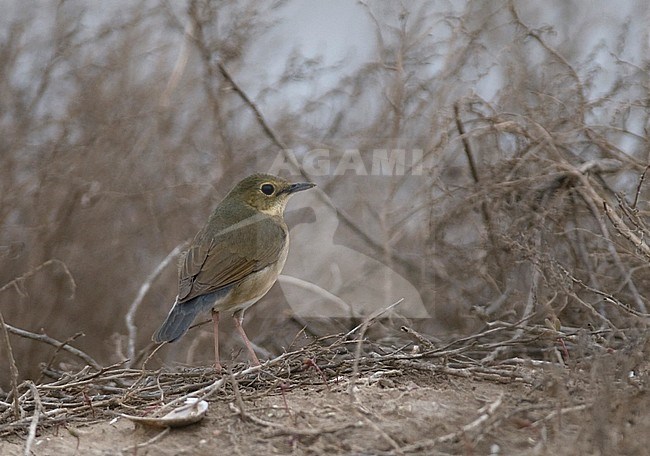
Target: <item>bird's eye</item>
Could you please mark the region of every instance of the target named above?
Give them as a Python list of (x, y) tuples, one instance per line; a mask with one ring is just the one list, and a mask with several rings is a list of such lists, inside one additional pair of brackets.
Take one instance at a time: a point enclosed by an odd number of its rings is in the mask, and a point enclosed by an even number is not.
[(269, 196), (273, 194), (275, 190), (275, 187), (271, 184), (270, 184), (266, 183), (268, 184), (263, 184), (260, 189), (265, 195)]

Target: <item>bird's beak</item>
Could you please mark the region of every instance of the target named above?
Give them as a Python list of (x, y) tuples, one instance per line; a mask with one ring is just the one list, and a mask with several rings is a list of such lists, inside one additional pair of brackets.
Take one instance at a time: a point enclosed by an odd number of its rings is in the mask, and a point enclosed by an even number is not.
[(294, 193), (312, 188), (316, 186), (316, 184), (312, 183), (294, 183), (287, 187), (284, 191), (285, 192), (289, 194), (293, 194)]

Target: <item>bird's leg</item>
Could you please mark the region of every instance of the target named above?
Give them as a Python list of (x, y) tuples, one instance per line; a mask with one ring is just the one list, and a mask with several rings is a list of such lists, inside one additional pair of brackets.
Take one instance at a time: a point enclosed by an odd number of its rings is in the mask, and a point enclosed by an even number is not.
[(217, 373), (220, 373), (222, 369), (220, 362), (219, 349), (218, 330), (219, 316), (219, 312), (213, 309), (212, 308), (213, 331), (214, 339), (215, 361), (215, 368)]
[(260, 361), (255, 353), (251, 343), (244, 331), (242, 324), (243, 320), (243, 312), (236, 312), (233, 316), (234, 323), (237, 330), (240, 334), (250, 354), (251, 360), (254, 365), (260, 365)]

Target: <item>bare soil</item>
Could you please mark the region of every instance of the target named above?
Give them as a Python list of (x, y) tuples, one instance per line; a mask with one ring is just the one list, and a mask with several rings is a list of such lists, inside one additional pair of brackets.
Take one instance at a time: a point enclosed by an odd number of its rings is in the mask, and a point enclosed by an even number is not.
[[(527, 366), (516, 369), (518, 379), (464, 372), (438, 365), (437, 371), (415, 366), (419, 361), (391, 369), (364, 369), (357, 378), (354, 388), (350, 388), (351, 376), (339, 376), (320, 383), (322, 374), (313, 369), (313, 377), (299, 385), (280, 383), (274, 388), (259, 392), (242, 387), (240, 398), (231, 390), (211, 399), (207, 416), (200, 423), (181, 428), (163, 430), (137, 425), (124, 418), (114, 418), (98, 412), (98, 417), (47, 428), (40, 431), (32, 445), (31, 455), (102, 455), (135, 454), (141, 455), (288, 454), (348, 454), (359, 455), (382, 454), (553, 454), (557, 455), (598, 454), (642, 455), (650, 446), (650, 402), (647, 359), (628, 353), (609, 353), (593, 363), (561, 368), (547, 365), (539, 367)], [(23, 455), (27, 436), (16, 433), (0, 440), (0, 455)], [(637, 359), (630, 369), (629, 359)]]

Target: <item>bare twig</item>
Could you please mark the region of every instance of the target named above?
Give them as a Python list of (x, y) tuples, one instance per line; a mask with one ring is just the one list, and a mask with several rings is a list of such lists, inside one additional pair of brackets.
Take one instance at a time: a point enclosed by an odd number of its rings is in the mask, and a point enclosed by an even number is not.
[[(586, 290), (603, 297), (604, 301), (608, 302), (627, 313), (640, 317), (650, 317), (650, 314), (639, 312), (622, 303), (612, 295), (589, 286), (579, 279), (570, 273), (567, 269), (560, 265), (558, 265), (559, 269), (573, 282), (579, 285)], [(608, 320), (604, 320), (610, 327), (614, 328), (613, 323)], [(597, 313), (595, 308), (591, 307), (590, 310), (592, 314)]]
[(176, 88), (183, 74), (188, 62), (190, 38), (193, 34), (193, 21), (188, 21), (185, 27), (180, 48), (177, 59), (164, 91), (160, 99), (160, 106), (167, 108), (171, 105), (170, 104), (172, 94)]
[[(300, 429), (262, 419), (252, 414), (245, 414), (247, 419), (256, 424), (266, 427), (272, 428), (278, 430), (272, 435), (275, 436), (288, 435), (310, 437), (318, 436), (324, 434), (333, 433), (352, 427), (359, 427), (358, 423), (347, 423), (339, 425), (318, 428), (304, 429)], [(242, 415), (240, 408), (233, 403), (229, 403), (229, 408), (238, 415)]]
[[(160, 415), (164, 412), (168, 411), (178, 405), (185, 402), (188, 397), (196, 397), (200, 400), (206, 400), (223, 387), (227, 379), (225, 376), (221, 378), (198, 390), (182, 396), (166, 404), (156, 411), (156, 414)], [(242, 371), (232, 374), (233, 378), (244, 377), (280, 362), (291, 354), (286, 353), (267, 361), (259, 365), (250, 367)]]
[(349, 304), (334, 294), (313, 283), (291, 276), (281, 274), (278, 278), (279, 282), (296, 286), (316, 294), (323, 298), (338, 304), (342, 308), (348, 310), (352, 308)]
[(404, 298), (400, 298), (400, 299), (388, 306), (382, 309), (377, 310), (368, 316), (363, 322), (352, 329), (345, 334), (343, 338), (348, 338), (355, 332), (361, 328), (365, 325), (366, 326), (373, 324), (375, 320), (393, 309), (404, 301)]
[(632, 209), (636, 209), (642, 186), (643, 183), (647, 172), (650, 167), (650, 166), (647, 166), (644, 170), (639, 180), (639, 182), (636, 189), (634, 201), (632, 205)]
[(237, 381), (230, 371), (228, 377), (229, 383), (232, 385), (233, 393), (241, 419), (245, 421), (248, 417), (246, 413), (244, 404), (239, 387), (239, 385)]
[(354, 333), (357, 329), (361, 328), (357, 340), (351, 378), (348, 388), (348, 393), (352, 402), (356, 401), (355, 391), (356, 385), (359, 375), (359, 361), (361, 357), (361, 353), (366, 330), (378, 317), (389, 311), (405, 300), (402, 298), (385, 308), (375, 312), (366, 318), (362, 324), (354, 328), (346, 334), (346, 337)]
[(620, 234), (630, 241), (634, 246), (646, 256), (646, 258), (650, 259), (650, 246), (630, 229), (620, 216), (613, 210), (609, 206), (606, 201), (603, 201), (603, 206), (605, 213), (612, 224)]
[(370, 320), (366, 320), (362, 325), (358, 336), (355, 350), (354, 359), (351, 378), (348, 385), (348, 394), (351, 402), (356, 402), (357, 399), (356, 394), (356, 383), (359, 377), (359, 364), (361, 357), (362, 348), (366, 330), (367, 330)]
[(51, 265), (59, 265), (63, 270), (67, 278), (71, 288), (71, 296), (73, 296), (76, 289), (76, 283), (66, 264), (58, 259), (51, 259), (46, 261), (22, 275), (8, 282), (0, 288), (0, 292), (4, 291), (11, 287), (16, 287), (20, 293), (19, 284), (23, 282), (28, 278), (34, 275), (43, 269)]
[[(46, 364), (44, 370), (43, 368), (41, 372), (49, 370), (52, 366), (58, 354), (63, 348), (63, 347), (67, 346), (72, 342), (78, 338), (84, 335), (83, 333), (79, 332), (69, 337), (64, 341), (55, 349), (50, 358)], [(39, 379), (36, 383), (40, 383), (43, 373)]]
[(98, 370), (102, 370), (102, 366), (94, 360), (91, 356), (80, 350), (65, 343), (48, 336), (45, 334), (36, 334), (13, 326), (5, 323), (4, 326), (10, 332), (16, 335), (45, 343), (66, 351), (73, 355), (77, 356), (89, 365)]
[(385, 431), (372, 419), (367, 416), (365, 411), (358, 405), (356, 405), (356, 411), (358, 416), (369, 426), (374, 429), (377, 434), (391, 446), (397, 455), (403, 455), (404, 453), (401, 449), (398, 443)]
[[(599, 225), (601, 233), (607, 241), (607, 246), (615, 264), (621, 273), (623, 277), (626, 277), (626, 284), (632, 295), (640, 312), (646, 313), (647, 309), (633, 280), (625, 272), (625, 266), (618, 253), (615, 248), (606, 225), (599, 211), (598, 207), (606, 203), (604, 198), (600, 197), (584, 174), (579, 173), (578, 175), (582, 184), (579, 191)], [(631, 241), (648, 256), (650, 257), (650, 248), (633, 233), (628, 231)], [(622, 219), (613, 211), (608, 211), (606, 215), (611, 216), (613, 223), (618, 223), (620, 227), (625, 225)]]
[(29, 431), (27, 439), (25, 443), (24, 454), (25, 456), (29, 456), (31, 453), (31, 448), (33, 443), (36, 436), (36, 432), (39, 421), (40, 415), (43, 409), (43, 408), (38, 390), (32, 381), (27, 381), (26, 383), (32, 395), (35, 405), (33, 414), (31, 422), (29, 427)]
[(141, 286), (136, 297), (129, 307), (129, 309), (125, 317), (126, 324), (128, 332), (127, 367), (131, 367), (135, 361), (135, 349), (137, 334), (137, 327), (134, 322), (135, 315), (146, 294), (150, 288), (153, 282), (160, 274), (169, 263), (173, 259), (179, 254), (187, 243), (181, 243), (174, 248), (156, 267), (149, 275)]
[(318, 295), (323, 298), (338, 304), (342, 309), (348, 310), (352, 308), (352, 306), (334, 294), (319, 286), (314, 283), (295, 277), (284, 274), (280, 274), (278, 277), (278, 282), (296, 286)]
[(3, 340), (5, 344), (5, 348), (9, 359), (9, 365), (11, 377), (11, 384), (13, 399), (13, 411), (16, 420), (20, 419), (20, 410), (18, 390), (17, 388), (19, 372), (14, 359), (13, 352), (7, 330), (9, 326), (5, 323), (1, 310), (0, 312), (0, 323), (2, 326)]
[(122, 448), (121, 452), (136, 452), (136, 455), (138, 449), (144, 448), (159, 441), (170, 432), (171, 428), (167, 427), (153, 437), (144, 442), (134, 445), (128, 447)]
[(503, 395), (500, 395), (497, 399), (479, 410), (480, 416), (471, 422), (465, 425), (457, 432), (446, 434), (437, 438), (424, 440), (401, 448), (404, 453), (419, 451), (432, 448), (436, 445), (460, 439), (464, 435), (475, 430), (488, 421), (502, 404), (503, 400)]
[(576, 85), (576, 90), (579, 97), (578, 107), (581, 121), (584, 121), (585, 107), (587, 106), (583, 83), (575, 69), (564, 56), (545, 41), (539, 31), (533, 29), (522, 21), (516, 7), (516, 3), (512, 0), (509, 3), (509, 9), (517, 24), (526, 30), (528, 36), (532, 38), (540, 44), (542, 48), (548, 52), (561, 64), (568, 70)]
[(423, 347), (424, 350), (434, 351), (437, 348), (434, 343), (429, 340), (428, 338), (411, 328), (403, 325), (400, 329), (404, 332), (408, 334)]
[(555, 410), (551, 412), (542, 418), (532, 423), (532, 426), (538, 426), (543, 423), (552, 419), (557, 416), (561, 416), (569, 413), (582, 411), (591, 408), (593, 404), (581, 404), (581, 405), (566, 407), (561, 409)]
[[(460, 106), (458, 102), (454, 104), (454, 111), (456, 126), (459, 132), (472, 177), (476, 184), (480, 184), (480, 179), (469, 139), (466, 134), (465, 128), (460, 115)], [(498, 242), (494, 230), (487, 202), (484, 197), (481, 203), (481, 213), (489, 241), (492, 247), (497, 265), (497, 269), (498, 279), (501, 284), (504, 282), (503, 271), (498, 253)]]

